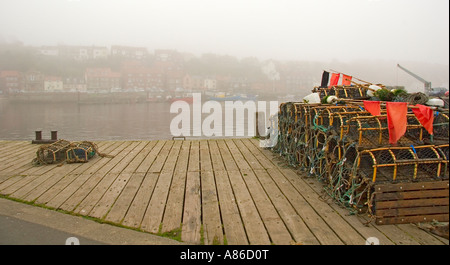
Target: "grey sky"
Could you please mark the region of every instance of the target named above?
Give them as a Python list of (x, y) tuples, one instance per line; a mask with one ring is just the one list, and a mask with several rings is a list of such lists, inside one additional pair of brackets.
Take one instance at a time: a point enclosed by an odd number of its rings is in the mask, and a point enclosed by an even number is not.
[(349, 61), (357, 59), (378, 59), (400, 61), (416, 61), (449, 65), (449, 0), (145, 0), (0, 0), (0, 42), (20, 40), (26, 45), (54, 45), (59, 44), (82, 45), (123, 45), (144, 46), (151, 50), (165, 48), (197, 54), (208, 52), (233, 55), (239, 57), (255, 56), (261, 59), (339, 61)]

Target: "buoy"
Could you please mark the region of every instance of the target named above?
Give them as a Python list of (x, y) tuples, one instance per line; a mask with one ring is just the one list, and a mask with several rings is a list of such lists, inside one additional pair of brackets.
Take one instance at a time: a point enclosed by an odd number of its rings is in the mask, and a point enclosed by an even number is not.
[(436, 98), (432, 98), (428, 100), (425, 104), (431, 106), (445, 107), (444, 106), (444, 101), (441, 99)]

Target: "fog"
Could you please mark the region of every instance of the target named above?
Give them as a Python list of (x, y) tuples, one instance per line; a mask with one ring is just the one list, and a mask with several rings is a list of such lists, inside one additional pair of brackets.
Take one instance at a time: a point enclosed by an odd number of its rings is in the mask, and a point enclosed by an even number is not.
[(0, 0), (0, 42), (20, 41), (27, 45), (128, 45), (143, 46), (149, 49), (174, 49), (195, 54), (209, 53), (226, 54), (239, 57), (255, 56), (261, 59), (335, 61), (347, 62), (359, 59), (378, 59), (398, 61), (414, 61), (449, 65), (449, 1), (445, 0), (290, 0), (154, 0), (150, 1), (128, 0)]

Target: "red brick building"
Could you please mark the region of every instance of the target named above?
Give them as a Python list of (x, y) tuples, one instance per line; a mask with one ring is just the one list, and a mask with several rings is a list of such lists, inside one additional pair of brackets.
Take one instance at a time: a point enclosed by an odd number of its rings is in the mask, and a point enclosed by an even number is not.
[(136, 61), (130, 61), (123, 64), (121, 72), (122, 72), (122, 90), (132, 91), (149, 90), (156, 91), (164, 88), (164, 73), (162, 69), (158, 69), (154, 67), (150, 67), (146, 66), (140, 62)]
[(87, 91), (110, 91), (113, 89), (121, 89), (121, 73), (112, 71), (110, 68), (87, 68), (85, 72), (86, 86)]

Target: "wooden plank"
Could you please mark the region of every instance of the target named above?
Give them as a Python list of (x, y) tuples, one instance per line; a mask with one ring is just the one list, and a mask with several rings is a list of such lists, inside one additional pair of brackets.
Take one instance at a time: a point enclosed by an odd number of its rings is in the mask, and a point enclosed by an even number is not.
[(182, 241), (196, 244), (200, 244), (201, 236), (200, 232), (201, 228), (201, 205), (200, 174), (198, 171), (196, 172), (191, 171), (187, 173), (185, 202), (183, 216), (183, 221), (181, 237)]
[(422, 229), (417, 229), (418, 227), (414, 224), (398, 224), (397, 227), (398, 227), (406, 233), (410, 234), (413, 237), (422, 245), (444, 245), (445, 243), (441, 240), (438, 239), (441, 238), (428, 232)]
[(188, 164), (190, 149), (190, 141), (183, 141), (175, 168), (173, 177), (167, 201), (167, 205), (171, 205), (165, 209), (162, 224), (162, 228), (161, 232), (168, 232), (181, 227), (182, 221), (183, 210), (185, 189), (186, 179), (186, 175)]
[(299, 194), (291, 184), (281, 173), (278, 169), (267, 169), (268, 172), (283, 192), (299, 214), (305, 222), (309, 228), (321, 243), (327, 245), (343, 244), (339, 237), (334, 232), (308, 203), (301, 194)]
[(2, 142), (0, 147), (0, 151), (7, 151), (11, 149), (15, 149), (20, 146), (26, 145), (27, 144), (31, 144), (31, 142), (27, 141), (5, 141), (3, 142)]
[(139, 166), (135, 171), (135, 173), (147, 173), (154, 162), (159, 153), (163, 147), (165, 145), (166, 141), (157, 141), (156, 143), (148, 154), (143, 160), (141, 164)]
[(120, 195), (117, 200), (112, 207), (105, 218), (105, 220), (110, 222), (117, 223), (121, 223), (126, 214), (142, 183), (146, 174), (144, 173), (132, 173), (129, 181), (127, 182), (125, 187)]
[(295, 210), (289, 201), (271, 177), (266, 170), (258, 170), (258, 178), (267, 195), (279, 214), (290, 233), (295, 242), (306, 245), (316, 245), (320, 244), (317, 239), (302, 219)]
[(0, 159), (3, 158), (8, 157), (12, 154), (13, 154), (22, 149), (26, 147), (31, 147), (36, 148), (36, 145), (32, 145), (31, 142), (20, 141), (16, 141), (7, 144), (0, 147)]
[(175, 141), (171, 149), (164, 165), (161, 171), (162, 173), (167, 172), (173, 172), (175, 169), (179, 156), (182, 144), (182, 141), (178, 140), (176, 141)]
[(236, 199), (240, 212), (246, 231), (249, 242), (251, 244), (261, 245), (270, 244), (270, 239), (262, 220), (244, 181), (243, 180), (246, 176), (245, 174), (243, 177), (239, 171), (229, 171), (228, 174)]
[(148, 172), (161, 172), (162, 169), (165, 163), (171, 149), (174, 143), (174, 141), (165, 141), (164, 146), (156, 157), (156, 159), (148, 170)]
[(260, 150), (260, 148), (255, 146), (251, 141), (250, 139), (241, 139), (241, 141), (255, 157), (263, 167), (263, 168), (267, 169), (270, 168), (277, 168), (277, 166), (276, 164), (272, 162), (273, 156), (270, 158), (266, 157)]
[(375, 215), (376, 213), (376, 216), (388, 217), (393, 216), (403, 216), (420, 215), (441, 214), (449, 213), (449, 207), (448, 205), (446, 206), (439, 206), (417, 207), (400, 208), (382, 209), (377, 209)]
[(223, 162), (222, 157), (219, 150), (217, 143), (217, 140), (208, 140), (209, 147), (210, 151), (210, 155), (213, 168), (214, 171), (223, 171), (225, 170), (225, 166)]
[(8, 173), (4, 173), (0, 172), (0, 184), (5, 181), (14, 176), (12, 175), (14, 174)]
[(9, 179), (0, 185), (0, 194), (5, 195), (9, 195), (15, 192), (19, 189), (34, 181), (40, 177), (39, 175), (18, 175)]
[(235, 171), (239, 170), (233, 158), (230, 154), (227, 146), (224, 140), (218, 140), (217, 142), (219, 150), (223, 160), (225, 167), (227, 171)]
[(367, 239), (363, 237), (349, 224), (328, 204), (321, 200), (317, 194), (310, 188), (306, 182), (306, 180), (299, 177), (296, 173), (289, 169), (279, 169), (284, 175), (292, 184), (298, 191), (302, 196), (320, 216), (325, 222), (336, 234), (345, 244), (351, 245), (355, 245), (364, 244)]
[(190, 141), (186, 140), (187, 141), (183, 141), (179, 154), (174, 171), (182, 171), (186, 172), (188, 169), (189, 158), (191, 143)]
[(200, 142), (200, 167), (201, 171), (211, 171), (213, 170), (212, 165), (210, 153), (209, 148), (208, 142), (209, 141), (203, 140), (201, 141)]
[[(17, 190), (9, 196), (22, 199), (29, 201), (33, 201), (52, 186), (63, 178), (68, 174), (75, 170), (83, 165), (87, 165), (89, 163), (80, 164), (82, 163), (74, 163), (72, 164), (66, 164), (60, 167), (55, 168), (53, 171), (50, 171), (40, 176), (26, 185)], [(99, 147), (104, 145), (100, 144)]]
[[(147, 146), (148, 142), (140, 142), (138, 146), (129, 153), (126, 158), (120, 162), (127, 166), (121, 171), (117, 177), (91, 211), (90, 216), (97, 218), (101, 218), (105, 217), (107, 213), (114, 203), (124, 188), (131, 177), (133, 172), (142, 161), (143, 157), (139, 155), (145, 146)], [(137, 160), (137, 162), (132, 162)]]
[(122, 222), (123, 225), (130, 227), (139, 228), (150, 200), (159, 177), (159, 173), (152, 173), (150, 172), (145, 175), (144, 179), (135, 196)]
[(72, 195), (75, 190), (85, 182), (91, 175), (87, 174), (69, 174), (39, 196), (35, 199), (35, 203), (46, 204), (46, 206), (58, 209), (64, 201)]
[(315, 181), (306, 181), (306, 185), (307, 185), (315, 191), (318, 197), (326, 203), (332, 208), (350, 225), (364, 238), (375, 237), (379, 239), (380, 245), (394, 245), (395, 243), (388, 237), (383, 233), (382, 233), (374, 226), (373, 222), (365, 224), (363, 220), (357, 215), (350, 215), (349, 210), (343, 207), (342, 207), (331, 201), (332, 200), (328, 195), (324, 193), (323, 186), (322, 184), (314, 180)]
[[(90, 176), (98, 170), (104, 165), (110, 162), (111, 158), (104, 158), (96, 157), (89, 163), (83, 164), (68, 175), (61, 181), (60, 181), (45, 192), (36, 199), (36, 202), (40, 203), (45, 204), (50, 207), (58, 208), (76, 191), (85, 183)], [(111, 142), (106, 145), (104, 151), (111, 155), (115, 156), (124, 147), (121, 142)]]
[(382, 193), (386, 192), (405, 191), (424, 190), (445, 189), (449, 189), (449, 182), (448, 180), (446, 181), (437, 181), (429, 182), (431, 181), (423, 182), (418, 182), (406, 183), (384, 184), (378, 184), (374, 186), (374, 190), (377, 192)]
[(423, 199), (412, 199), (408, 200), (386, 201), (376, 201), (375, 203), (375, 207), (377, 211), (381, 209), (398, 208), (412, 207), (435, 206), (449, 205), (449, 198), (427, 198)]
[(18, 150), (6, 151), (0, 151), (1, 156), (0, 157), (0, 161), (1, 165), (0, 170), (2, 170), (5, 168), (4, 165), (13, 163), (19, 159), (24, 157), (28, 157), (32, 155), (36, 156), (36, 150), (37, 150), (36, 146), (26, 145), (22, 145), (21, 147), (20, 145)]
[(146, 211), (141, 224), (141, 229), (153, 233), (158, 233), (160, 228), (161, 221), (163, 216), (167, 198), (172, 179), (173, 173), (171, 172), (162, 172), (159, 176), (158, 181), (154, 190)]
[(247, 147), (242, 141), (241, 139), (234, 139), (233, 141), (237, 148), (242, 154), (245, 159), (252, 169), (256, 170), (263, 169), (264, 169), (263, 165), (260, 162)]
[(375, 197), (375, 201), (399, 200), (411, 199), (428, 198), (449, 197), (449, 190), (447, 189), (445, 190), (432, 190), (414, 191), (400, 192), (384, 193), (376, 194)]
[(169, 152), (165, 163), (162, 167), (160, 175), (151, 199), (150, 200), (147, 210), (142, 221), (141, 228), (147, 231), (154, 233), (158, 233), (160, 229), (161, 223), (163, 218), (170, 187), (172, 180), (175, 167), (181, 147), (182, 143), (181, 141), (170, 141), (172, 148)]
[(138, 149), (135, 150), (139, 152), (138, 153), (122, 172), (125, 173), (131, 173), (129, 174), (136, 172), (137, 169), (156, 144), (157, 141), (143, 141), (144, 147), (141, 149), (136, 148)]
[(221, 223), (219, 204), (214, 175), (213, 171), (201, 171), (201, 178), (202, 212), (204, 237), (205, 245), (212, 245), (223, 244), (223, 236), (222, 221)]
[(165, 208), (162, 224), (162, 228), (161, 232), (168, 232), (180, 228), (182, 223), (183, 208), (184, 200), (185, 188), (187, 172), (185, 171), (176, 171), (173, 173), (173, 177), (167, 201), (167, 205), (171, 206)]
[(387, 217), (377, 218), (376, 223), (383, 226), (380, 227), (390, 227), (384, 225), (395, 224), (417, 223), (424, 222), (430, 222), (434, 220), (437, 220), (441, 222), (448, 222), (449, 220), (449, 215), (448, 213), (446, 214), (435, 214), (425, 215), (409, 216), (391, 217)]
[(224, 148), (223, 150), (230, 153), (234, 160), (234, 161), (228, 161), (226, 162), (232, 163), (234, 162), (234, 165), (233, 165), (227, 170), (232, 171), (236, 166), (241, 170), (245, 169), (249, 169), (251, 168), (244, 157), (234, 143), (232, 139), (226, 139), (225, 142), (228, 148), (228, 150)]
[(17, 170), (25, 167), (29, 168), (35, 166), (32, 164), (32, 160), (36, 157), (36, 153), (31, 151), (26, 153), (8, 161), (2, 162), (0, 165), (0, 171), (3, 172), (10, 172), (19, 173), (23, 171), (25, 170)]
[(266, 228), (272, 243), (278, 245), (289, 245), (293, 240), (287, 228), (267, 194), (265, 193), (264, 189), (259, 181), (257, 176), (262, 175), (265, 170), (254, 169), (254, 173), (252, 170), (244, 170), (241, 172), (245, 175), (244, 179), (248, 187), (252, 187), (249, 190), (263, 222)]
[(215, 175), (219, 201), (221, 214), (225, 232), (227, 244), (232, 245), (247, 245), (248, 241), (235, 198), (234, 197), (232, 189), (228, 179), (228, 175), (226, 171), (214, 171)]
[[(93, 207), (89, 214), (89, 216), (96, 218), (103, 219), (106, 215), (117, 199), (128, 182), (132, 175), (132, 173), (120, 173), (113, 181), (104, 193), (103, 195)], [(114, 174), (113, 172), (108, 174)]]
[[(69, 189), (71, 194), (59, 207), (62, 209), (69, 211), (74, 211), (77, 206), (89, 195), (96, 186), (111, 169), (128, 153), (129, 149), (136, 145), (129, 142), (124, 142), (114, 151), (119, 153), (112, 158), (113, 159), (103, 160), (107, 163), (101, 165), (101, 166), (98, 170), (91, 174), (82, 174), (84, 181), (80, 183), (78, 182), (75, 184), (82, 184), (81, 186), (77, 186), (71, 184)], [(60, 203), (60, 201), (53, 201), (56, 203)], [(89, 203), (86, 200), (85, 203)], [(83, 177), (87, 177), (86, 179)]]
[[(30, 202), (31, 201), (37, 198), (36, 192), (38, 194), (48, 189), (48, 186), (55, 183), (65, 176), (66, 172), (59, 172), (43, 174), (44, 175), (39, 176), (32, 181), (18, 189), (10, 195), (10, 197), (23, 199), (26, 197), (28, 197)], [(64, 169), (70, 172), (71, 170), (67, 168)], [(79, 166), (77, 165), (69, 165), (72, 166)], [(30, 194), (31, 196), (27, 196)]]
[(188, 167), (188, 171), (191, 172), (199, 171), (200, 169), (200, 149), (199, 144), (201, 143), (197, 140), (193, 141), (191, 141), (191, 147), (189, 157)]
[[(228, 170), (228, 175), (240, 212), (244, 225), (248, 239), (250, 244), (258, 244), (256, 245), (270, 244), (269, 236), (265, 228), (258, 211), (243, 179), (246, 175), (242, 176), (239, 170)], [(224, 142), (229, 149), (225, 148), (225, 146), (221, 149), (221, 153), (224, 158), (233, 157), (233, 158), (224, 163), (227, 164), (227, 168), (237, 168), (243, 171), (251, 171), (250, 165), (247, 162), (244, 157), (231, 139), (228, 139)]]
[[(128, 147), (123, 150), (119, 155), (112, 159), (118, 158), (118, 160), (114, 166), (110, 169), (106, 175), (104, 175), (91, 191), (79, 204), (74, 210), (77, 213), (84, 215), (89, 215), (96, 207), (101, 209), (99, 211), (102, 213), (106, 211), (105, 209), (111, 206), (110, 204), (113, 200), (113, 198), (107, 198), (105, 204), (100, 206), (96, 204), (103, 198), (105, 194), (110, 195), (115, 198), (114, 196), (118, 194), (116, 190), (112, 190), (111, 193), (107, 193), (109, 188), (120, 175), (122, 171), (134, 157), (138, 153), (132, 151), (138, 148), (142, 148), (142, 143), (138, 142), (132, 142)], [(130, 176), (130, 174), (125, 175), (125, 179), (128, 180)], [(100, 214), (93, 212), (98, 219)], [(120, 184), (118, 189), (123, 188), (123, 184)], [(123, 181), (118, 181), (121, 183)]]

